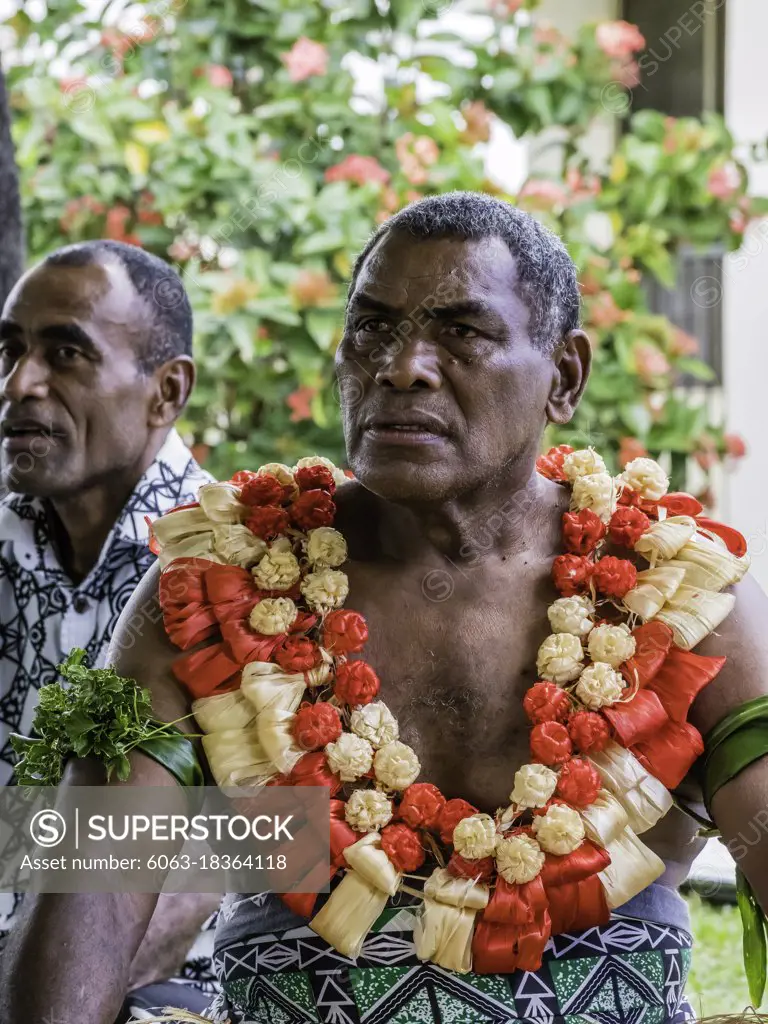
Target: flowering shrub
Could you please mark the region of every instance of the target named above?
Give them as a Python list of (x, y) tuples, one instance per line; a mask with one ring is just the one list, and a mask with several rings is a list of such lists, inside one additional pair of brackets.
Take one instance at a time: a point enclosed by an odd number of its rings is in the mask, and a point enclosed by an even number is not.
[[(226, 0), (214, 8), (203, 0), (171, 0), (127, 7), (126, 21), (98, 26), (76, 0), (61, 0), (36, 24), (22, 10), (9, 21), (23, 49), (24, 65), (9, 70), (31, 259), (67, 242), (104, 236), (143, 245), (178, 265), (195, 306), (199, 383), (182, 426), (211, 472), (227, 476), (236, 466), (274, 460), (291, 463), (307, 449), (343, 458), (332, 363), (341, 330), (345, 286), (353, 257), (374, 225), (420, 195), (458, 188), (486, 190), (524, 206), (564, 235), (582, 273), (586, 323), (595, 344), (595, 374), (575, 424), (557, 431), (553, 442), (595, 443), (617, 467), (646, 452), (699, 453), (702, 466), (744, 449), (672, 391), (680, 372), (706, 377), (708, 369), (696, 360), (697, 341), (648, 311), (640, 283), (644, 274), (670, 284), (680, 242), (738, 244), (749, 218), (763, 210), (745, 194), (745, 173), (733, 156), (733, 142), (719, 119), (676, 121), (648, 111), (635, 115), (607, 170), (591, 167), (579, 144), (590, 123), (636, 83), (643, 39), (636, 27), (621, 21), (583, 27), (573, 42), (534, 18), (535, 0), (487, 0), (488, 37), (471, 44), (430, 20), (430, 5), (352, 0), (310, 5), (301, 0)], [(507, 123), (518, 137), (559, 126), (564, 164), (557, 180), (529, 179), (514, 197), (486, 178), (482, 150), (498, 120)]]

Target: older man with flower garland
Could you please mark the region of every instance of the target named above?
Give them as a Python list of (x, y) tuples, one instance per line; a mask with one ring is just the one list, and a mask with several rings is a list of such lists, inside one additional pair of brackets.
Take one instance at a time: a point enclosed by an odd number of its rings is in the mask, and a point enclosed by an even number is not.
[[(302, 459), (293, 470), (275, 463), (202, 489), (199, 508), (173, 512), (154, 525), (166, 573), (148, 573), (134, 601), (159, 601), (165, 624), (141, 650), (114, 645), (117, 670), (151, 688), (157, 716), (174, 722), (194, 708), (214, 778), (227, 779), (233, 736), (258, 734), (247, 770), (260, 783), (327, 785), (332, 793), (331, 851), (337, 875), (330, 897), (232, 894), (216, 935), (223, 990), (216, 1020), (377, 1021), (599, 1020), (681, 1022), (691, 1017), (683, 994), (692, 944), (685, 905), (676, 892), (697, 853), (702, 799), (730, 841), (763, 807), (768, 777), (761, 728), (766, 715), (766, 598), (747, 581), (743, 537), (704, 516), (695, 498), (670, 493), (662, 467), (640, 458), (614, 479), (596, 451), (558, 448), (536, 462), (545, 425), (568, 423), (587, 383), (591, 352), (580, 324), (575, 267), (560, 241), (521, 211), (487, 196), (460, 193), (420, 200), (383, 224), (356, 263), (337, 365), (352, 483), (319, 458)], [(29, 983), (4, 1008), (9, 1024), (42, 1024), (44, 1007), (65, 1022), (110, 1023), (129, 959), (152, 914), (153, 896), (38, 898), (16, 954), (15, 970), (28, 978), (50, 977), (44, 1000)], [(768, 899), (763, 842), (739, 848), (744, 903), (754, 925)], [(164, 769), (138, 754), (132, 767), (135, 784), (168, 781)], [(93, 928), (79, 935), (70, 917), (87, 904)], [(281, 693), (281, 716), (264, 712), (266, 688)], [(86, 777), (84, 764), (69, 766), (71, 781)], [(63, 941), (74, 955), (63, 965), (57, 947)], [(209, 562), (177, 561), (191, 553)]]

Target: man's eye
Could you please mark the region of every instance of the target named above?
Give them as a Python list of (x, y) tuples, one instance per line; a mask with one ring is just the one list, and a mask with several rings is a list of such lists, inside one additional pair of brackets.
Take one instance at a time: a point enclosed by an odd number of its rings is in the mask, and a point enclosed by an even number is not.
[(388, 321), (380, 318), (371, 318), (361, 322), (358, 329), (361, 333), (370, 334), (379, 334), (391, 332), (392, 328)]
[(446, 330), (449, 335), (454, 338), (467, 339), (473, 339), (479, 336), (479, 332), (468, 325), (458, 324), (452, 324), (447, 326)]
[(73, 346), (65, 345), (57, 346), (56, 353), (56, 358), (62, 362), (71, 363), (81, 356), (80, 350)]

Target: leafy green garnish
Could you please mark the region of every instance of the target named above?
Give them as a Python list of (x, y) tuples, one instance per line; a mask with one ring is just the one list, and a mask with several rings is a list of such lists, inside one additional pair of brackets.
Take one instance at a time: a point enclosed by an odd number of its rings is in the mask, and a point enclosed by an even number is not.
[(146, 741), (157, 737), (186, 738), (170, 723), (160, 723), (153, 718), (150, 692), (131, 679), (118, 675), (111, 666), (101, 669), (89, 668), (85, 663), (85, 650), (74, 648), (59, 669), (69, 687), (57, 682), (42, 686), (32, 727), (36, 737), (11, 736), (12, 747), (20, 759), (14, 768), (19, 785), (56, 786), (60, 783), (67, 760), (71, 757), (94, 757), (105, 766), (108, 780), (114, 775), (122, 782), (130, 775), (129, 752)]

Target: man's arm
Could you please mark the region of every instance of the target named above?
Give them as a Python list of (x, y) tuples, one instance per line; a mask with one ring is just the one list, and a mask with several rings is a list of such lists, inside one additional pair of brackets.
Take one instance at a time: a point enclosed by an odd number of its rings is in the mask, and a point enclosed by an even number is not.
[[(127, 992), (132, 964), (157, 904), (157, 894), (44, 894), (26, 899), (23, 917), (13, 929), (0, 966), (0, 1019), (6, 1024), (42, 1024), (52, 1020), (67, 1024), (113, 1024)], [(169, 669), (179, 651), (170, 644), (164, 632), (157, 602), (158, 567), (152, 568), (143, 579), (118, 620), (108, 658), (119, 674), (131, 677), (151, 691), (155, 716), (164, 721), (174, 721), (189, 713), (189, 701)], [(178, 783), (169, 772), (152, 759), (135, 751), (131, 756), (132, 771), (127, 786), (174, 786)], [(100, 765), (81, 760), (69, 763), (62, 786), (106, 784)], [(189, 721), (179, 726), (189, 732), (195, 728)]]
[[(747, 701), (768, 694), (768, 599), (754, 580), (748, 578), (735, 589), (737, 599), (735, 609), (718, 631), (696, 648), (696, 653), (724, 656), (728, 659), (722, 671), (700, 694), (692, 708), (691, 721), (704, 735), (732, 710)], [(768, 912), (768, 757), (763, 757), (751, 765), (719, 790), (712, 801), (712, 814), (728, 848), (749, 881), (764, 909)]]

